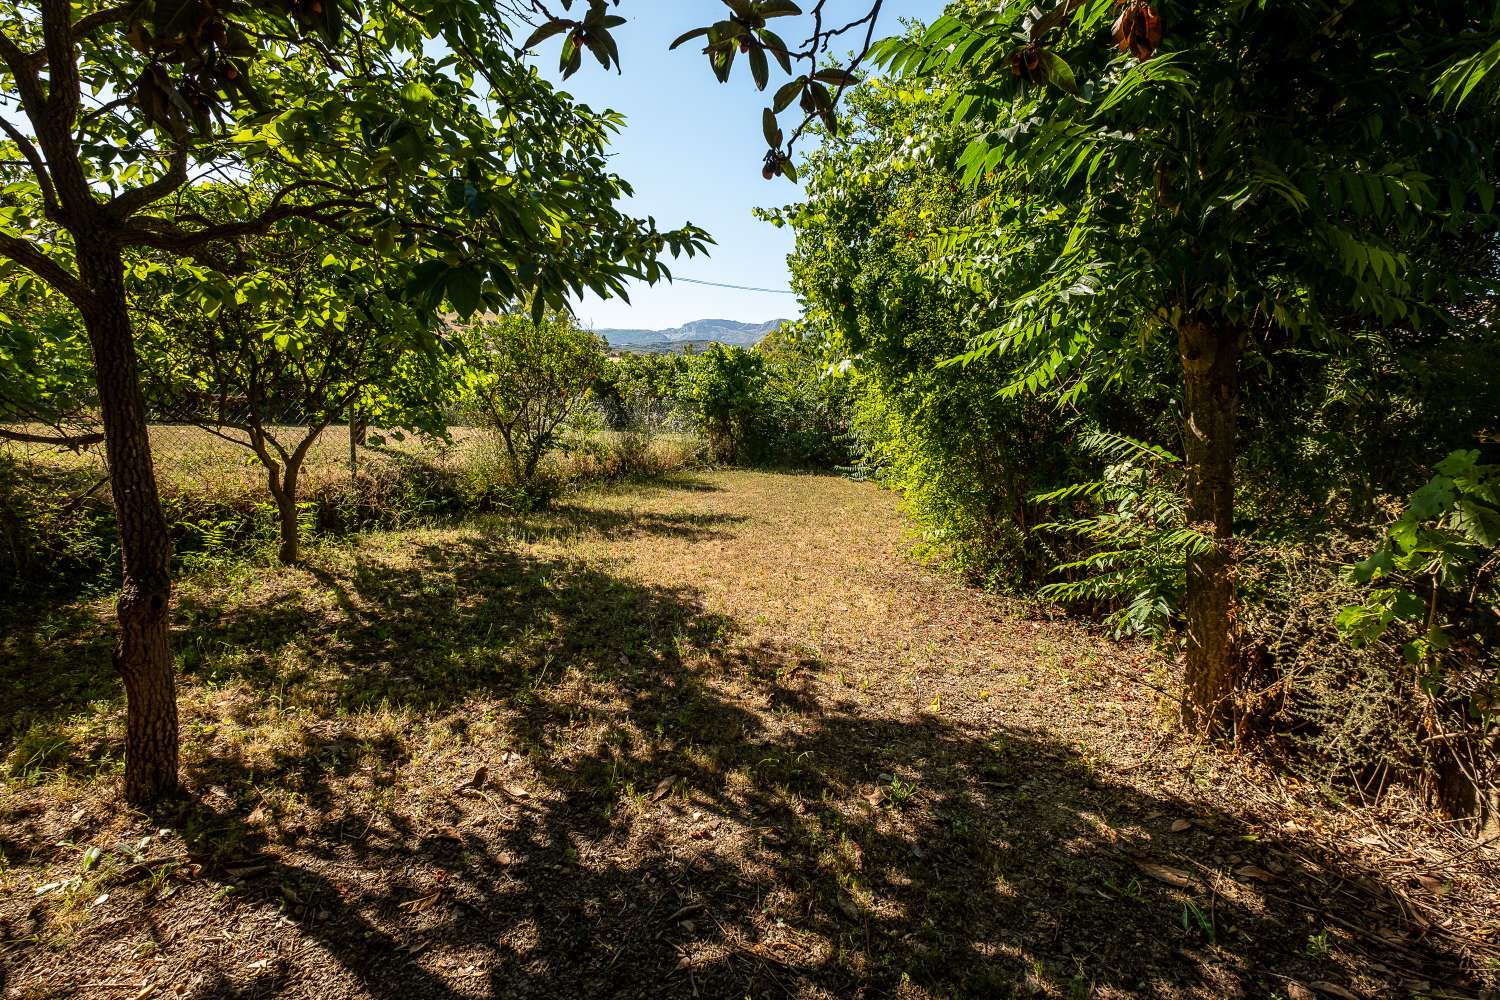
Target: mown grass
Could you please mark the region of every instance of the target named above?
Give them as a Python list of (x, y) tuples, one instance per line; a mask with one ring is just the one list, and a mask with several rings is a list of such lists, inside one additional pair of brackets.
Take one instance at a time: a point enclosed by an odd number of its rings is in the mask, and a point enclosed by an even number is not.
[[(331, 427), (323, 432), (307, 459), (299, 492), (303, 538), (344, 537), (364, 530), (404, 528), (477, 513), (529, 506), (588, 484), (661, 475), (697, 464), (701, 448), (697, 438), (680, 434), (637, 435), (602, 431), (571, 435), (543, 462), (537, 482), (524, 489), (510, 481), (509, 469), (492, 437), (471, 428), (453, 428), (450, 440), (372, 433), (380, 445), (359, 448), (356, 473), (349, 464), (347, 427)], [(10, 443), (0, 445), (0, 606), (45, 602), (57, 596), (107, 592), (119, 586), (118, 538), (101, 447), (79, 451)], [(159, 425), (151, 428), (160, 497), (173, 539), (176, 571), (187, 572), (275, 550), (278, 518), (262, 468), (250, 452), (197, 426)]]
[[(0, 794), (0, 948), (20, 995), (52, 997), (98, 981), (170, 986), (184, 996), (419, 996), (1267, 996), (1290, 981), (1344, 983), (1373, 995), (1402, 989), (1411, 967), (1434, 983), (1467, 983), (1464, 939), (1440, 926), (1416, 934), (1386, 876), (1344, 842), (1337, 851), (1280, 812), (1257, 816), (1247, 795), (1221, 792), (1233, 763), (1164, 738), (1136, 676), (1159, 667), (1146, 653), (974, 593), (910, 564), (894, 497), (835, 477), (720, 471), (569, 495), (550, 510), (322, 542), (300, 569), (229, 565), (194, 574), (179, 587), (176, 632), (188, 804), (143, 818), (113, 804), (122, 705), (107, 666), (108, 601), (76, 604), (6, 630), (0, 654), (6, 783)], [(1408, 956), (1369, 968), (1369, 942), (1325, 915), (1374, 914)], [(1270, 874), (1270, 885), (1233, 874), (1249, 863)], [(1467, 899), (1476, 886), (1455, 880), (1446, 899)], [(1320, 829), (1346, 823), (1324, 809)]]

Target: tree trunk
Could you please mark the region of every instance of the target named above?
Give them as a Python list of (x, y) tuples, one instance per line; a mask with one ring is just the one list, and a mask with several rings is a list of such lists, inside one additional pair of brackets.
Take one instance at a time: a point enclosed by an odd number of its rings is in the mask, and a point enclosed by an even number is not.
[(1232, 556), (1234, 474), (1238, 401), (1237, 365), (1244, 346), (1244, 331), (1212, 324), (1202, 318), (1186, 321), (1179, 327), (1179, 353), (1184, 379), (1186, 494), (1189, 524), (1212, 537), (1213, 546), (1187, 559), (1185, 609), (1188, 628), (1187, 659), (1182, 705), (1185, 722), (1192, 730), (1215, 739), (1234, 733), (1234, 696), (1241, 680), (1242, 661), (1233, 626), (1234, 586)]
[(352, 478), (358, 475), (358, 447), (364, 443), (361, 439), (361, 425), (357, 418), (355, 409), (351, 407), (349, 412), (348, 423), (348, 448), (349, 470)]
[(78, 246), (79, 276), (93, 295), (82, 316), (90, 339), (106, 443), (106, 455), (122, 546), (123, 582), (117, 605), (119, 629), (113, 659), (126, 689), (127, 711), (124, 794), (128, 803), (145, 804), (176, 791), (178, 778), (178, 726), (173, 665), (168, 632), (170, 601), (170, 538), (158, 495), (136, 352), (125, 294), (123, 263), (117, 249), (107, 243), (79, 239)]
[(300, 556), (300, 544), (297, 499), (299, 470), (289, 463), (285, 470), (263, 457), (263, 461), (267, 461), (269, 488), (277, 505), (280, 543), (277, 560), (284, 565), (294, 565)]

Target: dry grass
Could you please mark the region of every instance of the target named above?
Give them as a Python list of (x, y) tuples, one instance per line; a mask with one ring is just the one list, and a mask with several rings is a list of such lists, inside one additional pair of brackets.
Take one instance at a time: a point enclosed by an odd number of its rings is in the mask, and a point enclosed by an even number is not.
[(125, 995), (222, 996), (1024, 996), (1297, 997), (1314, 983), (1360, 995), (1475, 996), (1494, 938), (1494, 858), (1404, 811), (1333, 807), (1238, 760), (1176, 741), (1162, 730), (1156, 684), (1170, 667), (1076, 626), (962, 588), (911, 563), (894, 497), (837, 477), (721, 472), (578, 496), (541, 515), (374, 536), (320, 549), (307, 569), (202, 573), (180, 587), (177, 636), (188, 804), (146, 818), (113, 805), (121, 706), (106, 664), (108, 602), (58, 608), (0, 637), (8, 782), (0, 803), (0, 938), (14, 996), (70, 996), (114, 982)]

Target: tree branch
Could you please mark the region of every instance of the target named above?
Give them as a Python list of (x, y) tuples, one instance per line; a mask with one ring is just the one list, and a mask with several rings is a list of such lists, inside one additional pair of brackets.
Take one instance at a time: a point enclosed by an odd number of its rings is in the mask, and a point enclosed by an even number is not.
[(80, 103), (80, 93), (78, 67), (74, 57), (76, 42), (71, 16), (71, 0), (41, 0), (42, 23), (48, 80), (48, 93), (45, 112), (52, 121), (71, 127)]
[(72, 26), (71, 35), (74, 43), (79, 42), (94, 30), (105, 25), (127, 20), (133, 5), (123, 4), (118, 6), (105, 8), (83, 17)]
[(106, 437), (100, 432), (72, 435), (41, 435), (9, 429), (0, 425), (0, 440), (4, 440), (23, 443), (61, 446), (77, 451), (83, 448), (102, 443)]
[(56, 215), (60, 211), (55, 190), (43, 159), (33, 143), (6, 119), (0, 116), (0, 127), (19, 148), (30, 166), (42, 192), (44, 207), (48, 218), (57, 221)]
[(188, 253), (207, 243), (231, 240), (244, 236), (262, 235), (278, 222), (288, 219), (299, 218), (330, 224), (339, 221), (344, 213), (366, 206), (367, 202), (355, 195), (373, 192), (375, 188), (365, 188), (341, 197), (303, 205), (277, 204), (294, 190), (315, 185), (311, 182), (304, 182), (284, 189), (278, 193), (271, 206), (254, 218), (237, 222), (208, 225), (200, 229), (187, 230), (169, 220), (153, 216), (134, 219), (135, 225), (122, 231), (119, 237), (121, 245), (140, 245), (181, 253)]
[(0, 256), (5, 256), (26, 268), (43, 280), (81, 309), (91, 305), (88, 293), (81, 281), (28, 241), (0, 232)]
[(174, 136), (175, 145), (170, 155), (168, 170), (160, 177), (140, 187), (123, 192), (110, 201), (104, 208), (111, 217), (123, 221), (139, 210), (170, 194), (188, 181), (188, 157), (185, 136)]

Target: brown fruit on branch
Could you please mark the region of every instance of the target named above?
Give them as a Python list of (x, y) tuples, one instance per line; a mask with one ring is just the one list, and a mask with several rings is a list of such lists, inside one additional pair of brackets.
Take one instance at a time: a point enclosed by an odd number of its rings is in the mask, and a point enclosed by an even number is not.
[(1129, 51), (1138, 59), (1142, 61), (1150, 59), (1162, 41), (1164, 29), (1161, 18), (1150, 4), (1139, 0), (1132, 0), (1113, 24), (1111, 31), (1116, 47), (1121, 51)]
[(1033, 44), (1011, 54), (1011, 66), (1013, 75), (1021, 76), (1026, 82), (1035, 84), (1045, 82), (1046, 74), (1039, 49)]

